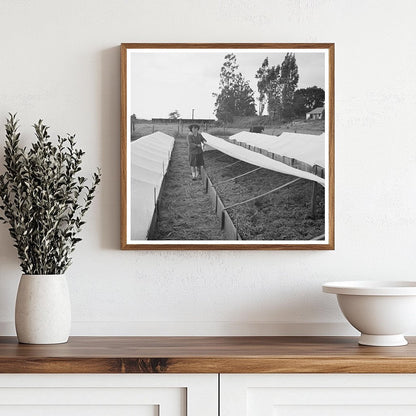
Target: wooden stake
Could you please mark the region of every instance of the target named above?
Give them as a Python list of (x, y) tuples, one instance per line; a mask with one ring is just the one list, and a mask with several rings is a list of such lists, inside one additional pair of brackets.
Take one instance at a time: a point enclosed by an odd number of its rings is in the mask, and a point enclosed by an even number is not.
[[(316, 181), (312, 181), (312, 188), (311, 207), (311, 216), (315, 221), (316, 217), (316, 205), (317, 189), (317, 185), (318, 185)], [(315, 165), (313, 168), (313, 172), (316, 176), (317, 173), (317, 169)]]

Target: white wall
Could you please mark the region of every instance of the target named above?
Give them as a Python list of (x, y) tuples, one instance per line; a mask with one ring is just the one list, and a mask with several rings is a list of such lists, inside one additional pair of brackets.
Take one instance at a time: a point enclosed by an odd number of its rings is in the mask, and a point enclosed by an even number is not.
[[(8, 112), (18, 112), (24, 137), (33, 137), (31, 124), (42, 117), (49, 124), (53, 135), (76, 132), (80, 146), (86, 151), (86, 169), (89, 173), (99, 164), (104, 171), (100, 192), (88, 216), (82, 242), (75, 253), (73, 265), (68, 273), (73, 307), (73, 334), (318, 334), (353, 333), (340, 314), (334, 296), (321, 293), (321, 284), (326, 281), (348, 279), (415, 279), (416, 144), (414, 123), (416, 104), (416, 69), (415, 26), (416, 4), (412, 1), (363, 0), (358, 2), (347, 0), (188, 0), (166, 1), (75, 0), (69, 1), (37, 0), (0, 0), (0, 120), (3, 125)], [(119, 250), (119, 45), (123, 42), (335, 42), (336, 106), (336, 250), (324, 252), (203, 252), (123, 252)], [(0, 225), (0, 335), (13, 334), (14, 301), (20, 273), (16, 254), (5, 225)]]

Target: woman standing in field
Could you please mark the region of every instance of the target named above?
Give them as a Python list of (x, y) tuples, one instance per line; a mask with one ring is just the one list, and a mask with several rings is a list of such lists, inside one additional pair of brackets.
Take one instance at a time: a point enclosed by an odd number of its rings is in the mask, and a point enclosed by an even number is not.
[(189, 126), (190, 131), (188, 135), (188, 140), (189, 160), (191, 168), (192, 176), (192, 180), (200, 179), (202, 165), (204, 167), (203, 149), (203, 145), (206, 141), (203, 137), (199, 132), (199, 125), (193, 124)]

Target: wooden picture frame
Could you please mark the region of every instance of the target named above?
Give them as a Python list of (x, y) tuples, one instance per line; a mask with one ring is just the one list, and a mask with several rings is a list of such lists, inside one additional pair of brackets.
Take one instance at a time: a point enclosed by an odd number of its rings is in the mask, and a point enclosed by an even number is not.
[[(121, 250), (334, 250), (334, 43), (121, 43)], [(258, 54), (259, 60), (259, 68), (264, 57), (272, 57), (282, 56), (278, 54), (286, 54), (281, 66), (277, 70), (277, 61), (270, 62), (270, 65), (266, 68), (267, 76), (265, 78), (256, 78), (260, 82), (262, 79), (265, 79), (270, 85), (276, 85), (276, 84), (270, 84), (272, 81), (269, 80), (278, 72), (279, 87), (275, 87), (279, 91), (279, 103), (272, 107), (272, 94), (278, 94), (271, 91), (271, 87), (265, 90), (270, 113), (273, 111), (273, 115), (264, 116), (264, 120), (274, 119), (283, 120), (281, 126), (278, 124), (272, 124), (269, 128), (266, 123), (266, 133), (268, 129), (272, 132), (281, 127), (286, 136), (295, 137), (289, 134), (297, 134), (296, 139), (300, 140), (301, 133), (295, 129), (301, 128), (303, 121), (299, 118), (298, 125), (296, 121), (290, 121), (290, 118), (284, 119), (279, 112), (284, 110), (293, 115), (295, 110), (295, 98), (298, 97), (300, 114), (303, 114), (306, 108), (311, 108), (305, 92), (310, 87), (315, 87), (314, 85), (302, 87), (305, 91), (299, 92), (296, 96), (293, 87), (290, 91), (289, 75), (282, 75), (287, 73), (288, 64), (285, 63), (287, 55), (302, 59), (310, 64), (305, 64), (305, 68), (312, 68), (314, 57), (325, 60), (323, 66), (325, 73), (314, 71), (324, 78), (324, 90), (325, 95), (323, 107), (318, 107), (306, 114), (306, 118), (323, 118), (323, 128), (319, 121), (312, 120), (316, 126), (324, 130), (321, 134), (324, 138), (322, 159), (325, 160), (325, 166), (313, 165), (291, 154), (281, 154), (270, 151), (270, 148), (259, 147), (247, 142), (239, 141), (237, 134), (227, 137), (228, 131), (236, 128), (232, 125), (229, 125), (228, 116), (226, 112), (219, 114), (218, 105), (216, 114), (222, 117), (222, 121), (215, 121), (207, 118), (199, 119), (196, 117), (194, 119), (192, 110), (192, 119), (190, 115), (186, 118), (174, 118), (173, 127), (178, 131), (177, 139), (173, 142), (169, 139), (166, 143), (178, 143), (178, 137), (183, 141), (182, 146), (184, 146), (186, 129), (188, 122), (198, 121), (202, 130), (208, 129), (207, 132), (202, 132), (204, 138), (210, 139), (208, 148), (213, 149), (213, 152), (204, 153), (204, 155), (211, 155), (219, 151), (211, 146), (213, 142), (222, 146), (223, 144), (232, 149), (232, 151), (239, 152), (237, 159), (234, 153), (217, 153), (226, 157), (233, 157), (238, 165), (240, 154), (248, 155), (250, 163), (253, 164), (251, 159), (253, 153), (262, 158), (261, 163), (267, 159), (266, 163), (277, 163), (276, 166), (287, 166), (290, 172), (304, 172), (302, 175), (314, 175), (320, 177), (323, 191), (317, 181), (312, 180), (307, 182), (311, 184), (310, 186), (311, 197), (309, 196), (310, 208), (315, 216), (317, 192), (321, 192), (320, 207), (324, 206), (324, 228), (322, 228), (322, 212), (320, 218), (320, 228), (325, 232), (316, 238), (321, 238), (320, 240), (314, 238), (309, 239), (310, 235), (306, 239), (293, 240), (286, 238), (285, 239), (262, 240), (261, 238), (257, 239), (258, 235), (255, 235), (256, 238), (242, 240), (237, 225), (233, 224), (236, 220), (231, 219), (228, 209), (235, 208), (236, 205), (247, 204), (246, 207), (259, 197), (263, 197), (278, 189), (280, 194), (280, 189), (287, 186), (288, 190), (291, 184), (299, 180), (298, 185), (302, 184), (306, 196), (306, 185), (304, 183), (307, 179), (294, 176), (290, 173), (294, 179), (276, 187), (269, 192), (260, 193), (263, 190), (259, 189), (260, 196), (255, 196), (250, 199), (250, 195), (247, 194), (248, 199), (227, 204), (227, 208), (221, 203), (221, 195), (215, 191), (218, 181), (213, 182), (207, 167), (202, 174), (203, 180), (200, 188), (207, 192), (214, 188), (214, 197), (212, 195), (207, 196), (215, 199), (215, 208), (213, 204), (212, 212), (216, 213), (221, 227), (227, 227), (228, 222), (231, 222), (231, 233), (234, 229), (236, 239), (211, 239), (192, 240), (192, 239), (170, 239), (172, 237), (148, 239), (150, 227), (154, 227), (158, 220), (155, 217), (160, 210), (161, 199), (163, 196), (165, 182), (172, 179), (166, 179), (167, 173), (173, 171), (172, 153), (176, 148), (155, 147), (167, 155), (168, 160), (163, 162), (157, 161), (154, 163), (162, 163), (163, 179), (158, 188), (154, 188), (154, 214), (147, 212), (146, 227), (149, 227), (145, 238), (132, 239), (132, 219), (135, 227), (141, 216), (136, 214), (137, 203), (132, 207), (132, 196), (139, 201), (146, 198), (141, 192), (132, 192), (130, 187), (135, 186), (136, 182), (141, 183), (140, 170), (136, 177), (136, 165), (131, 164), (133, 163), (131, 158), (134, 151), (134, 155), (139, 154), (139, 159), (141, 156), (135, 146), (132, 151), (132, 133), (137, 134), (139, 138), (137, 143), (145, 143), (144, 136), (151, 145), (159, 146), (155, 141), (154, 137), (163, 141), (163, 147), (165, 144), (160, 133), (156, 137), (135, 131), (136, 127), (144, 132), (147, 129), (148, 132), (161, 130), (157, 127), (159, 122), (163, 123), (172, 123), (166, 119), (159, 119), (154, 117), (168, 116), (161, 110), (163, 114), (151, 114), (152, 123), (146, 123), (150, 116), (146, 117), (146, 114), (135, 114), (132, 107), (133, 97), (136, 97), (134, 102), (140, 102), (140, 97), (143, 95), (143, 100), (146, 100), (146, 95), (143, 92), (147, 82), (151, 83), (151, 71), (146, 69), (146, 59), (153, 63), (157, 57), (159, 66), (166, 65), (166, 73), (170, 68), (174, 68), (174, 60), (180, 53), (187, 59), (182, 60), (186, 72), (186, 62), (189, 59), (190, 63), (195, 55), (195, 59), (205, 59), (206, 54), (211, 54), (210, 57), (217, 57), (216, 54), (221, 54), (225, 60), (225, 55), (234, 55), (234, 58), (230, 57), (227, 62), (232, 62), (232, 59), (241, 55), (246, 60)], [(292, 101), (285, 108), (283, 104), (283, 89), (287, 87)], [(235, 176), (228, 180), (226, 177), (221, 183), (231, 181), (235, 184), (237, 181), (235, 178), (251, 174), (250, 171), (236, 176), (237, 172), (230, 174)], [(214, 135), (211, 135), (209, 132), (218, 132), (219, 128), (224, 130), (223, 142)], [(153, 164), (153, 158), (156, 158), (156, 150), (145, 150)], [(301, 215), (299, 222), (303, 221), (306, 224), (310, 219), (307, 214), (298, 213), (297, 215)], [(156, 89), (155, 96), (163, 102), (163, 95)], [(191, 183), (191, 171), (186, 173), (190, 187), (195, 186)], [(263, 116), (253, 116), (254, 120), (263, 120)], [(221, 158), (212, 157), (212, 165)], [(254, 138), (263, 137), (254, 134), (246, 137)], [(254, 164), (258, 169), (263, 169), (262, 164)], [(140, 79), (142, 89), (138, 89), (139, 81), (136, 82), (136, 79)], [(208, 69), (201, 64), (203, 70), (208, 72)], [(201, 223), (205, 222), (205, 217), (200, 218)], [(267, 228), (268, 224), (263, 224), (262, 229)], [(249, 126), (246, 125), (242, 130), (248, 130)], [(160, 59), (166, 57), (166, 64)], [(259, 177), (256, 183), (263, 183)], [(314, 73), (312, 69), (303, 71)], [(300, 202), (305, 206), (309, 204), (307, 202)], [(223, 168), (227, 170), (231, 163)], [(251, 127), (255, 132), (258, 127)], [(190, 102), (189, 111), (193, 105)], [(169, 207), (166, 208), (166, 212), (169, 213)], [(218, 74), (220, 74), (220, 67), (218, 67)], [(274, 109), (277, 108), (278, 117)], [(309, 129), (309, 126), (306, 121), (304, 122)], [(241, 190), (239, 195), (245, 194)], [(170, 114), (175, 117), (174, 111)], [(170, 129), (173, 126), (166, 124)], [(195, 176), (198, 175), (195, 167)], [(254, 212), (253, 216), (257, 215), (257, 211)], [(234, 72), (238, 74), (239, 68)], [(296, 74), (299, 68), (296, 66)], [(258, 103), (264, 107), (264, 103)], [(172, 110), (175, 110), (175, 106), (172, 106)], [(285, 119), (287, 127), (284, 127)], [(182, 209), (176, 209), (176, 213)], [(156, 227), (159, 233), (159, 226)], [(241, 81), (242, 86), (245, 81)], [(234, 120), (236, 116), (231, 116)], [(199, 130), (193, 129), (199, 133)], [(293, 146), (292, 140), (290, 146)], [(192, 170), (192, 175), (194, 175), (194, 171)], [(323, 54), (321, 58), (319, 54)], [(215, 138), (211, 140), (211, 136)], [(140, 209), (144, 209), (141, 205)], [(192, 70), (192, 65), (189, 65)], [(318, 101), (313, 101), (316, 104)], [(216, 97), (218, 97), (222, 91)]]

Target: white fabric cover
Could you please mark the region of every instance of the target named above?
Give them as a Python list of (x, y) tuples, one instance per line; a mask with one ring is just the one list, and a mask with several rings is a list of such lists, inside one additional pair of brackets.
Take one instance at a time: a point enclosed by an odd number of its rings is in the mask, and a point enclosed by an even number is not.
[(223, 139), (211, 135), (206, 132), (201, 133), (206, 140), (208, 145), (228, 155), (254, 165), (278, 172), (310, 180), (315, 181), (325, 186), (325, 180), (318, 176), (289, 166), (283, 163), (270, 158), (259, 153), (254, 152), (243, 147), (229, 142)]
[(278, 136), (242, 131), (229, 137), (231, 138), (263, 149), (279, 155), (297, 159), (312, 166), (317, 165), (325, 168), (325, 134), (318, 135), (302, 134), (285, 132)]
[(157, 200), (162, 182), (168, 166), (174, 143), (174, 138), (161, 132), (155, 132), (149, 135), (144, 136), (131, 143), (130, 149), (131, 161), (130, 172), (131, 186), (130, 190), (131, 210), (131, 240), (145, 240), (151, 223), (155, 207), (155, 201)]

